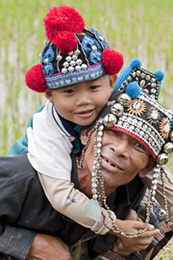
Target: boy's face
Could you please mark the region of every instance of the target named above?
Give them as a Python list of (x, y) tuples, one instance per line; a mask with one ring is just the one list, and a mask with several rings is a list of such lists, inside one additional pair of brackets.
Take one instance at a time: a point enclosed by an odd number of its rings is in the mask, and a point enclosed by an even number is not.
[(90, 125), (97, 117), (104, 107), (109, 99), (112, 91), (114, 89), (116, 78), (116, 76), (109, 76), (105, 75), (97, 79), (83, 82), (62, 88), (53, 90), (47, 90), (45, 95), (51, 103), (54, 103), (56, 109), (59, 114), (64, 118), (76, 124), (84, 126)]

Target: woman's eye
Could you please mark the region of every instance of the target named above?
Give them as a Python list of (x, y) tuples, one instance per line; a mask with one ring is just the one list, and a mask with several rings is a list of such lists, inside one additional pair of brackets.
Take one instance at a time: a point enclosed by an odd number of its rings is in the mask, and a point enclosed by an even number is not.
[(149, 152), (147, 150), (141, 143), (137, 142), (133, 144), (135, 145), (135, 146), (138, 150), (143, 151)]

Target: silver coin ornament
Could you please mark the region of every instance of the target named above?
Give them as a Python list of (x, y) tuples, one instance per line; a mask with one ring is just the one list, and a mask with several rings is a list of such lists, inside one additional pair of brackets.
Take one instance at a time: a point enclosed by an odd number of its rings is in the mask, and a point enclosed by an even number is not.
[(123, 106), (119, 103), (115, 103), (113, 106), (112, 104), (111, 111), (114, 115), (119, 117), (120, 116), (123, 114), (124, 110)]

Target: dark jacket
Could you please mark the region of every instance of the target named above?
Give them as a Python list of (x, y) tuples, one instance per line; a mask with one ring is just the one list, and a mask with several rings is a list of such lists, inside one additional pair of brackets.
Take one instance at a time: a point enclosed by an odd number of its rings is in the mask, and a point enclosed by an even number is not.
[[(29, 249), (37, 233), (44, 233), (58, 236), (71, 247), (82, 240), (86, 240), (87, 242), (90, 259), (94, 259), (96, 255), (106, 252), (111, 246), (116, 237), (109, 234), (103, 236), (94, 234), (93, 232), (77, 224), (73, 221), (62, 215), (53, 209), (47, 199), (43, 191), (36, 173), (29, 162), (26, 154), (25, 154), (13, 157), (0, 157), (0, 252), (12, 256), (17, 259), (25, 259)], [(111, 208), (116, 214), (118, 218), (124, 219), (131, 208), (136, 208), (145, 191), (143, 184), (138, 176), (132, 182), (127, 185), (119, 187), (108, 199), (108, 203)], [(73, 154), (72, 159), (73, 163), (72, 180), (76, 188), (80, 189), (78, 181), (75, 161)]]

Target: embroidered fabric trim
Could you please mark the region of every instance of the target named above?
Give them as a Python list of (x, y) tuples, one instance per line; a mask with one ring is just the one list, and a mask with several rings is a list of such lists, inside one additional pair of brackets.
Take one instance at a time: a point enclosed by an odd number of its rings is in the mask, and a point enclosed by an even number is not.
[(84, 70), (76, 71), (64, 74), (62, 72), (61, 74), (47, 75), (45, 77), (46, 85), (48, 89), (52, 89), (61, 88), (66, 86), (71, 85), (85, 81), (96, 79), (106, 74), (103, 68), (101, 63), (99, 63), (99, 64), (91, 66), (88, 68)]

